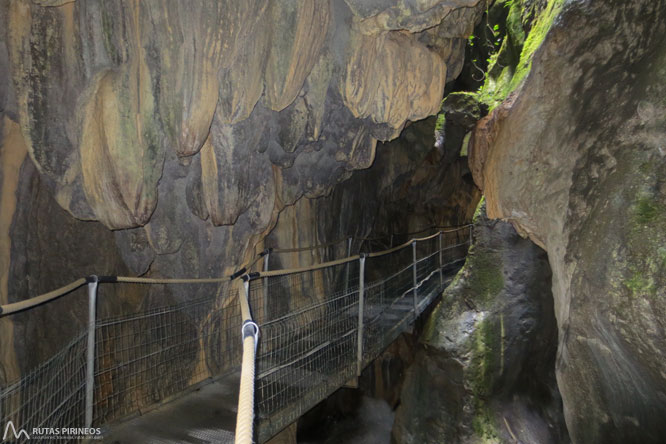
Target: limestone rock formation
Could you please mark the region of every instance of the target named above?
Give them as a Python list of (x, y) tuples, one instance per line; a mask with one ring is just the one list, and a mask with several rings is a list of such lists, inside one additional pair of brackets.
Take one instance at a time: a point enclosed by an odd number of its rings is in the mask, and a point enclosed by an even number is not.
[[(552, 371), (554, 367), (568, 433), (574, 443), (662, 442), (666, 434), (666, 174), (666, 0), (524, 0), (487, 2), (479, 0), (212, 1), (166, 0), (7, 0), (0, 2), (0, 305), (34, 296), (88, 274), (207, 277), (227, 274), (265, 247), (323, 243), (346, 236), (388, 235), (438, 224), (456, 225), (469, 221), (483, 189), (489, 218), (503, 219), (545, 251), (518, 237), (505, 223), (482, 220), (468, 268), (446, 296), (404, 388), (394, 436), (399, 443), (486, 439), (566, 442)], [(0, 385), (15, 380), (81, 332), (85, 325), (83, 291), (26, 314), (0, 318)], [(135, 287), (122, 292), (110, 288), (100, 297), (99, 311), (104, 317), (189, 300), (201, 295)], [(473, 60), (491, 58), (484, 42), (471, 49), (466, 40), (484, 15), (503, 21), (497, 30), (483, 21), (484, 37), (506, 36), (483, 80), (468, 79), (489, 64)], [(279, 260), (285, 267), (341, 256), (344, 244)], [(477, 94), (443, 95), (462, 71), (461, 85), (483, 86)], [(427, 379), (444, 395), (420, 404), (433, 390)], [(208, 327), (188, 324), (188, 334), (196, 335)], [(556, 333), (549, 303), (552, 292)]]
[[(386, 124), (399, 131), (407, 120), (417, 120), (415, 116), (426, 116), (434, 114), (438, 111), (443, 92), (446, 76), (446, 66), (438, 55), (424, 47), (411, 37), (394, 32), (377, 36), (357, 36), (354, 50), (346, 68), (346, 74), (341, 90), (345, 105), (359, 118), (370, 117), (374, 122)], [(421, 66), (425, 69), (414, 70), (414, 66)]]
[[(347, 170), (368, 167), (374, 155), (374, 142), (367, 138), (395, 138), (406, 121), (421, 119), (437, 111), (446, 79), (446, 61), (437, 52), (439, 46), (445, 53), (453, 40), (463, 41), (471, 25), (442, 22), (444, 16), (422, 6), (407, 9), (404, 13), (428, 17), (429, 28), (448, 28), (441, 33), (449, 38), (425, 45), (416, 35), (386, 29), (371, 35), (360, 35), (351, 24), (363, 19), (341, 2), (269, 2), (259, 0), (222, 5), (216, 2), (94, 2), (4, 2), (3, 11), (7, 57), (4, 71), (11, 80), (17, 115), (32, 160), (49, 182), (60, 205), (79, 219), (98, 220), (112, 230), (146, 226), (159, 203), (158, 182), (174, 180), (166, 175), (171, 152), (182, 158), (196, 155), (219, 125), (242, 125), (256, 106), (283, 113), (264, 113), (260, 128), (273, 122), (288, 132), (263, 139), (257, 149), (271, 154), (271, 161), (284, 169), (304, 155), (308, 165), (316, 161), (307, 145), (326, 142), (345, 146), (348, 142), (326, 134), (325, 125), (336, 118), (325, 113), (341, 113), (351, 128), (360, 128)], [(324, 192), (347, 175), (333, 175), (330, 181), (309, 187), (303, 180), (285, 201), (292, 203), (304, 193), (313, 196)], [(232, 223), (247, 205), (222, 218), (214, 211), (213, 224)], [(432, 4), (428, 8), (451, 11), (471, 5), (443, 2), (444, 6)], [(342, 159), (325, 149), (321, 153), (331, 166)], [(243, 182), (231, 177), (222, 185), (229, 188)], [(341, 97), (326, 92), (336, 85), (341, 85)], [(261, 209), (263, 213), (272, 214), (270, 198)], [(465, 15), (459, 22), (477, 20), (477, 13)], [(245, 175), (230, 162), (232, 176)], [(204, 174), (215, 170), (215, 165), (203, 165)], [(348, 106), (353, 116), (347, 117), (340, 104)], [(209, 148), (201, 160), (212, 162)], [(362, 123), (364, 118), (372, 118), (372, 125)], [(388, 3), (384, 8), (391, 11), (397, 7)], [(291, 157), (286, 164), (277, 158)]]
[[(483, 9), (480, 1), (442, 1), (406, 7), (399, 1), (374, 2), (378, 12), (394, 17), (398, 7), (406, 29), (391, 25), (368, 33), (367, 15), (352, 2), (330, 1), (157, 1), (9, 0), (0, 2), (0, 122), (1, 138), (0, 304), (40, 294), (86, 274), (211, 277), (231, 272), (263, 245), (262, 239), (275, 227), (283, 211), (312, 205), (315, 198), (329, 195), (356, 170), (372, 166), (378, 149), (397, 151), (392, 160), (423, 160), (430, 146), (413, 156), (378, 142), (394, 139), (409, 122), (426, 118), (438, 111), (447, 79), (460, 67), (464, 42)], [(0, 318), (0, 382), (11, 381), (65, 343), (84, 326), (80, 303), (73, 311), (66, 304), (55, 307), (56, 316)], [(159, 294), (159, 290), (147, 289), (100, 298), (100, 312), (106, 316), (194, 298), (197, 294)], [(416, 166), (391, 163), (391, 168), (371, 177), (384, 177), (387, 185), (402, 171), (411, 174)], [(470, 202), (477, 198), (468, 175), (459, 191), (459, 202)], [(363, 216), (356, 209), (346, 228), (374, 223), (377, 213)], [(372, 185), (367, 185), (367, 200), (378, 200)], [(63, 323), (69, 328), (39, 341)], [(429, 174), (437, 171), (438, 161), (427, 161)], [(465, 173), (462, 159), (450, 168)], [(352, 188), (331, 199), (348, 199)], [(336, 232), (329, 216), (327, 234)], [(355, 101), (354, 94), (362, 94), (365, 104)], [(371, 232), (372, 226), (362, 226), (358, 232)], [(332, 209), (323, 204), (316, 213)]]
[[(384, 236), (383, 246), (388, 247), (391, 233), (407, 233), (438, 225), (456, 226), (470, 222), (480, 195), (467, 164), (467, 156), (460, 156), (461, 133), (456, 136), (457, 121), (452, 117), (447, 123), (451, 136), (444, 147), (434, 147), (434, 138), (436, 121), (434, 117), (410, 124), (397, 139), (386, 143), (378, 142), (376, 158), (371, 168), (356, 172), (346, 181), (336, 186), (329, 195), (312, 199), (304, 198), (283, 210), (274, 229), (264, 240), (263, 246), (283, 248), (323, 244), (337, 240), (345, 240), (346, 236), (363, 237)], [(346, 243), (342, 242), (333, 248), (282, 256), (274, 264), (286, 267), (338, 258), (346, 251)], [(357, 241), (352, 250), (355, 254), (361, 246)], [(403, 237), (395, 237), (395, 243), (404, 241)], [(471, 128), (475, 120), (470, 120), (466, 127)], [(381, 245), (371, 245), (375, 249)]]
[(553, 293), (559, 336), (556, 372), (568, 429), (573, 442), (658, 443), (666, 437), (666, 360), (665, 323), (666, 301), (665, 221), (666, 197), (665, 103), (666, 51), (661, 35), (666, 29), (666, 1), (613, 1), (583, 0), (566, 3), (532, 62), (531, 70), (513, 99), (495, 109), (474, 135), (473, 171), (486, 196), (489, 217), (505, 219), (546, 250), (553, 273)]
[(421, 339), (423, 345), (407, 372), (393, 431), (393, 440), (398, 443), (456, 443), (501, 442), (560, 443), (568, 442), (554, 371), (557, 343), (557, 329), (554, 317), (550, 271), (545, 253), (528, 240), (521, 239), (509, 223), (487, 220), (483, 208), (474, 227), (474, 243), (464, 268), (444, 294), (443, 299), (432, 314)]

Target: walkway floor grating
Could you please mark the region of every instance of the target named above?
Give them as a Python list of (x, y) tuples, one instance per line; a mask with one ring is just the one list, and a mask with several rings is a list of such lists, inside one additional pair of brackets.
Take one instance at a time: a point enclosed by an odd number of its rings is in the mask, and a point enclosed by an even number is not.
[(103, 438), (103, 443), (118, 444), (166, 444), (189, 443), (196, 444), (219, 443), (233, 443), (238, 397), (240, 373), (233, 373), (219, 380), (202, 386), (197, 390), (147, 413), (125, 422), (105, 427)]

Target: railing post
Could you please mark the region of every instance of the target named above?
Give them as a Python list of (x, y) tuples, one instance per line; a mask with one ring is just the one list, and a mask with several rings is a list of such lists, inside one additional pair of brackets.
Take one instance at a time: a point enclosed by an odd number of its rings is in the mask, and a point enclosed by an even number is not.
[[(344, 294), (347, 294), (349, 287), (349, 276), (350, 272), (349, 268), (350, 266), (350, 262), (347, 262), (345, 266), (344, 290)], [(347, 254), (347, 258), (351, 256), (352, 241), (352, 237), (348, 237)]]
[(416, 241), (412, 241), (413, 259), (413, 300), (414, 312), (415, 320), (418, 315), (417, 310), (417, 260), (416, 245)]
[[(243, 284), (244, 295), (247, 302), (249, 308), (250, 296), (250, 279), (244, 279)], [(251, 313), (247, 313), (249, 314), (247, 315), (251, 317)], [(263, 278), (266, 279), (268, 278)]]
[(87, 347), (86, 370), (85, 393), (85, 427), (92, 428), (93, 416), (94, 390), (95, 354), (95, 340), (96, 318), (96, 307), (98, 280), (97, 276), (92, 276), (91, 282), (88, 283), (89, 309), (88, 328)]
[[(263, 290), (263, 300), (262, 302), (265, 319), (268, 319), (269, 314), (268, 311), (268, 278), (264, 277), (262, 282)], [(269, 262), (270, 254), (272, 249), (268, 248), (264, 256), (263, 263), (263, 271), (266, 272), (269, 270)]]
[(443, 234), (440, 230), (438, 238), (439, 252), (439, 272), (440, 286), (440, 290), (443, 286)]
[(358, 302), (359, 306), (358, 311), (357, 345), (357, 376), (361, 376), (363, 365), (363, 332), (364, 324), (363, 326), (364, 308), (364, 284), (365, 262), (365, 254), (361, 253), (359, 260), (359, 298)]

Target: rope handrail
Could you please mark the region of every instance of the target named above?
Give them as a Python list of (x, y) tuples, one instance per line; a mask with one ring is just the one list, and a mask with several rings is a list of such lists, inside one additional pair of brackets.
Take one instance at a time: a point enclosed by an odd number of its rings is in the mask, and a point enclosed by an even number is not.
[(248, 261), (235, 272), (229, 275), (217, 278), (148, 278), (125, 276), (99, 276), (93, 275), (78, 279), (66, 285), (41, 295), (36, 296), (17, 302), (0, 305), (0, 317), (33, 308), (56, 299), (69, 293), (79, 288), (88, 283), (94, 282), (105, 283), (127, 283), (150, 284), (184, 284), (207, 283), (221, 283), (236, 279), (242, 276), (266, 254), (266, 251), (262, 251), (253, 261)]
[(89, 281), (85, 278), (81, 278), (73, 282), (50, 292), (21, 301), (0, 306), (0, 316), (11, 314), (20, 311), (54, 300), (82, 286)]
[[(56, 299), (69, 293), (77, 289), (90, 282), (109, 283), (128, 283), (151, 284), (180, 284), (203, 283), (220, 283), (229, 281), (234, 279), (234, 274), (220, 278), (148, 278), (121, 276), (97, 276), (93, 275), (78, 279), (66, 285), (47, 293), (17, 302), (0, 305), (0, 317), (33, 308)], [(239, 274), (238, 277), (245, 273), (245, 268), (242, 268), (243, 273)]]
[[(44, 294), (20, 301), (3, 305), (0, 305), (0, 317), (29, 309), (51, 301), (69, 293), (92, 281), (104, 283), (169, 284), (220, 283), (241, 277), (264, 256), (269, 252), (280, 252), (303, 251), (337, 243), (341, 240), (313, 247), (305, 247), (298, 249), (278, 249), (270, 248), (261, 252), (253, 260), (248, 261), (233, 274), (217, 278), (146, 278), (126, 276), (97, 276), (93, 275), (78, 279), (64, 286)], [(342, 264), (359, 259), (360, 255), (357, 254), (349, 257), (308, 266), (288, 269), (250, 273), (250, 278), (267, 277), (291, 274), (319, 269)], [(364, 256), (372, 258), (386, 255), (406, 247), (415, 241), (423, 241), (431, 239), (442, 233), (454, 232), (472, 226), (468, 224), (456, 227), (446, 227), (448, 231), (440, 231), (429, 236), (421, 238), (413, 238), (398, 246), (383, 251), (368, 253)], [(420, 231), (425, 231), (431, 227)]]
[(321, 263), (303, 267), (298, 267), (287, 269), (276, 270), (256, 272), (249, 274), (250, 279), (255, 279), (261, 277), (270, 277), (287, 275), (316, 270), (333, 266), (339, 265), (358, 260), (362, 256), (357, 254), (349, 257), (331, 261)]
[[(343, 264), (357, 260), (362, 256), (358, 254), (345, 258), (316, 264), (309, 266), (286, 269), (255, 272), (249, 274), (250, 279), (254, 279), (262, 277), (272, 277), (293, 274), (320, 269)], [(439, 232), (432, 235), (420, 238), (414, 238), (409, 240), (398, 246), (385, 250), (377, 252), (363, 254), (364, 257), (372, 258), (386, 255), (407, 247), (411, 245), (414, 242), (419, 242), (432, 239), (438, 236), (441, 233)], [(466, 228), (466, 226), (459, 229)]]
[(454, 232), (472, 225), (473, 224), (463, 224), (465, 225), (449, 226), (440, 226), (434, 225), (420, 230), (402, 233), (395, 233), (387, 234), (382, 236), (374, 237), (362, 237), (357, 239), (364, 241), (374, 241), (386, 239), (387, 237), (394, 236), (408, 236), (421, 233), (430, 230), (434, 229), (442, 232), (443, 233)]
[(356, 237), (351, 235), (339, 238), (333, 241), (304, 247), (284, 248), (270, 247), (271, 253), (292, 253), (312, 250), (329, 247), (340, 243), (351, 238), (361, 241), (373, 241), (382, 240), (392, 236), (408, 236), (421, 233), (430, 230), (435, 229), (443, 233), (454, 232), (467, 227), (472, 224), (465, 224), (467, 225), (449, 226), (432, 226), (416, 231), (401, 233), (393, 233), (382, 236), (374, 237)]

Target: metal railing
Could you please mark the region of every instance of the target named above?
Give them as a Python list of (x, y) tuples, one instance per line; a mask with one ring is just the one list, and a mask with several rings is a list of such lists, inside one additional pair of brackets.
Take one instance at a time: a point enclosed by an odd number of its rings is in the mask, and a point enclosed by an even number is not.
[[(241, 343), (238, 339), (241, 316), (237, 286), (231, 283), (259, 262), (263, 271), (249, 274), (248, 294), (254, 320), (261, 327), (256, 376), (259, 439), (264, 441), (356, 375), (415, 319), (445, 285), (450, 272), (465, 258), (472, 226), (465, 226), (407, 243), (383, 252), (351, 256), (352, 241), (347, 241), (347, 258), (313, 267), (281, 271), (269, 270), (269, 249), (232, 276), (216, 279), (151, 279), (92, 276), (36, 298), (0, 307), (2, 316), (31, 308), (58, 298), (83, 286), (88, 292), (88, 326), (58, 352), (14, 382), (0, 388), (0, 423), (28, 427), (84, 427), (98, 426), (149, 410), (191, 389), (237, 369), (240, 365)], [(97, 306), (107, 284), (116, 286), (149, 287), (150, 308), (119, 316), (100, 316)], [(154, 307), (156, 300), (172, 300), (171, 304)], [(286, 251), (274, 249), (276, 255)]]
[(382, 252), (364, 253), (344, 259), (302, 268), (249, 273), (249, 298), (254, 320), (259, 326), (261, 334), (256, 360), (255, 395), (258, 441), (263, 443), (357, 375), (392, 342), (412, 324), (446, 286), (466, 257), (471, 237), (471, 226), (412, 240)]
[[(98, 297), (105, 297), (104, 286), (93, 276), (86, 285), (89, 297), (89, 326), (56, 354), (13, 383), (0, 388), (0, 423), (4, 425), (11, 420), (13, 424), (29, 429), (42, 427), (71, 428), (98, 426), (150, 409), (212, 378), (235, 370), (240, 364), (240, 344), (238, 334), (241, 318), (238, 299), (230, 282), (189, 284), (183, 283), (151, 284), (151, 292), (166, 299), (179, 299), (178, 295), (196, 295), (180, 302), (120, 316), (99, 316), (96, 309)], [(117, 283), (113, 285), (130, 287), (138, 284)]]

